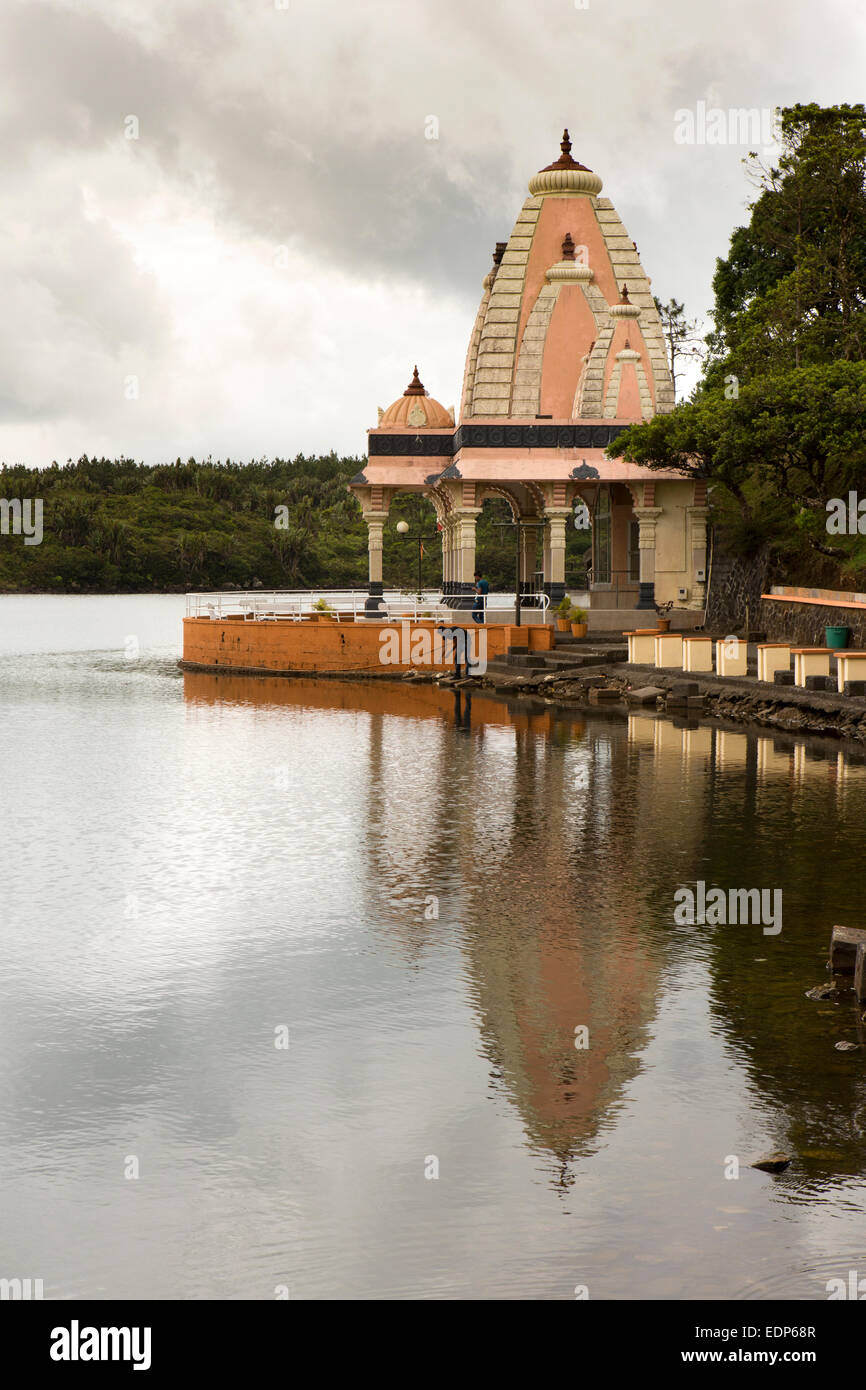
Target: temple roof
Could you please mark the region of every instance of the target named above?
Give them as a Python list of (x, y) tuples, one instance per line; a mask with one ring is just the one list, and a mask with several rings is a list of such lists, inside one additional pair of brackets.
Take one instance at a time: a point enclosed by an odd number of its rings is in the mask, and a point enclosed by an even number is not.
[(520, 422), (551, 419), (635, 422), (673, 408), (674, 396), (664, 337), (648, 279), (641, 266), (638, 253), (609, 199), (599, 197), (602, 178), (572, 157), (568, 130), (564, 131), (559, 158), (530, 178), (529, 193), (498, 263), (486, 277), (466, 360), (461, 415), (463, 421), (491, 417)]

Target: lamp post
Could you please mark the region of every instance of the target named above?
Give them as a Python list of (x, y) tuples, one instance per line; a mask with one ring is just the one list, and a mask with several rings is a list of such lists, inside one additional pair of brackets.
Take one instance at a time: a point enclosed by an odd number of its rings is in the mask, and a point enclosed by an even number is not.
[(438, 538), (436, 535), (409, 535), (409, 525), (405, 520), (400, 520), (396, 525), (396, 530), (404, 540), (405, 539), (418, 542), (418, 593), (420, 598), (422, 591), (422, 573), (423, 543), (426, 541), (432, 541)]

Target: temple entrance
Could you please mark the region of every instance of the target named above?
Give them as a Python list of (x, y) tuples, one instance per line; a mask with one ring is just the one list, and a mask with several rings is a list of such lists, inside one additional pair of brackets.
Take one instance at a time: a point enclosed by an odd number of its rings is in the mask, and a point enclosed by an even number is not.
[(634, 514), (632, 493), (626, 485), (614, 482), (598, 485), (590, 509), (592, 528), (588, 585), (591, 605), (596, 608), (635, 609), (638, 605), (640, 582), (639, 522)]

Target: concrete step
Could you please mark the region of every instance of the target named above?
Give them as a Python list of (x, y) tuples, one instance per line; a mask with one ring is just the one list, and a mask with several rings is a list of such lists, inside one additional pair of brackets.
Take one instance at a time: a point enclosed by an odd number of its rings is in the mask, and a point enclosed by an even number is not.
[(577, 672), (582, 670), (585, 666), (595, 664), (594, 660), (583, 657), (571, 658), (548, 655), (545, 659), (545, 666), (547, 670), (564, 673)]
[(612, 645), (622, 645), (623, 641), (622, 632), (594, 633), (583, 638), (579, 638), (569, 634), (557, 633), (553, 634), (555, 647), (577, 648), (590, 646), (594, 647)]
[(492, 675), (516, 677), (540, 677), (548, 673), (547, 667), (531, 666), (523, 666), (517, 667), (510, 664), (503, 658), (496, 658), (487, 662), (486, 673)]
[(563, 668), (609, 663), (627, 662), (627, 648), (610, 646), (604, 648), (588, 647), (579, 652), (567, 651), (561, 652), (557, 650), (544, 656), (547, 665)]
[(542, 667), (544, 663), (544, 654), (538, 653), (520, 652), (510, 648), (505, 659), (510, 667), (515, 667), (519, 668), (530, 667)]

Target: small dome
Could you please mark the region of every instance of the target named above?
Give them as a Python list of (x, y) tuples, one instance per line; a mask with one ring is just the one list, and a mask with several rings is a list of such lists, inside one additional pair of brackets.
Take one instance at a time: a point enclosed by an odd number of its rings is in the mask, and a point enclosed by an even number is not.
[(576, 247), (570, 232), (566, 232), (562, 245), (562, 260), (550, 267), (546, 272), (546, 278), (548, 282), (557, 281), (588, 283), (594, 279), (594, 273), (589, 265), (576, 259)]
[(602, 180), (598, 175), (572, 158), (571, 153), (572, 145), (567, 128), (563, 133), (560, 158), (537, 173), (529, 180), (529, 190), (532, 195), (556, 194), (563, 195), (597, 195), (602, 189)]
[(453, 411), (449, 411), (427, 393), (419, 378), (416, 365), (412, 380), (402, 396), (385, 410), (379, 412), (378, 428), (394, 427), (404, 429), (436, 429), (453, 428), (455, 423)]
[(639, 318), (641, 313), (639, 306), (632, 304), (629, 298), (627, 286), (623, 284), (621, 290), (621, 298), (619, 302), (611, 307), (609, 313), (616, 318)]

